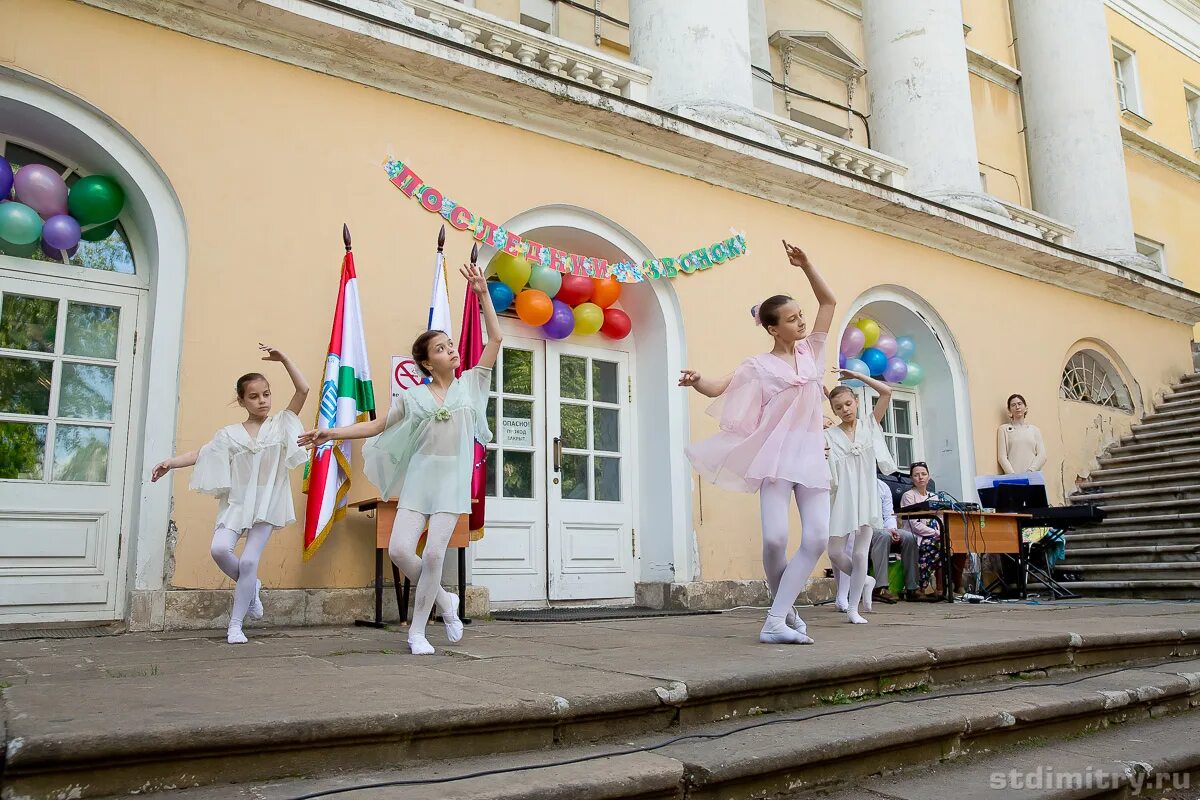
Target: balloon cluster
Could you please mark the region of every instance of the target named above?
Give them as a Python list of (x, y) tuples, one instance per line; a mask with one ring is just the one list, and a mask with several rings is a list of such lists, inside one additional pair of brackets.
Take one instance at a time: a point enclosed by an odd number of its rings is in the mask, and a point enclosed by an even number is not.
[(5, 158), (0, 157), (0, 252), (21, 257), (31, 256), (38, 247), (51, 259), (62, 261), (73, 256), (81, 240), (95, 242), (104, 240), (112, 234), (125, 201), (124, 191), (112, 178), (98, 175), (80, 178), (69, 189), (61, 176), (53, 168), (40, 164), (28, 164), (15, 171)]
[[(846, 329), (841, 339), (839, 363), (841, 368), (882, 379), (886, 382), (914, 387), (920, 384), (924, 377), (922, 367), (912, 360), (917, 346), (910, 336), (895, 337), (883, 331), (877, 322), (865, 317)], [(847, 381), (849, 385), (860, 386), (862, 381)]]
[(598, 333), (612, 339), (624, 339), (631, 331), (631, 320), (625, 312), (612, 306), (621, 294), (621, 283), (612, 278), (594, 278), (561, 273), (548, 267), (501, 252), (490, 263), (499, 280), (487, 283), (496, 312), (501, 312), (515, 304), (517, 316), (528, 325), (539, 327), (549, 339), (563, 339), (573, 334), (586, 336)]

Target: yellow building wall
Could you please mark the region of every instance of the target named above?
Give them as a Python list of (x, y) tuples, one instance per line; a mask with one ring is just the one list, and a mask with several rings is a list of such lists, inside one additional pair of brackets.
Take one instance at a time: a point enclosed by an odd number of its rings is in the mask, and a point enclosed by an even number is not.
[(1008, 0), (963, 0), (962, 5), (964, 23), (971, 29), (964, 34), (967, 46), (977, 50), (1004, 64), (1015, 66), (1015, 56), (1013, 45), (1012, 19)]
[(1032, 209), (1029, 187), (1028, 165), (1024, 141), (1022, 109), (1019, 96), (1008, 89), (974, 74), (970, 74), (970, 81), (976, 141), (979, 161), (979, 170), (986, 178), (986, 188), (989, 193), (1003, 200)]
[[(712, 240), (734, 226), (745, 230), (753, 252), (728, 266), (673, 281), (685, 318), (688, 365), (715, 374), (769, 345), (745, 312), (753, 303), (778, 291), (794, 292), (811, 312), (816, 311), (799, 271), (787, 265), (778, 243), (781, 236), (802, 245), (822, 267), (844, 305), (875, 284), (899, 282), (919, 289), (951, 326), (968, 366), (977, 467), (992, 472), (995, 431), (1007, 393), (1022, 391), (1030, 401), (1034, 421), (1049, 428), (1061, 366), (1070, 344), (1087, 335), (1102, 339), (1124, 358), (1142, 386), (1163, 385), (1188, 368), (1190, 328), (974, 263), (945, 253), (574, 145), (275, 62), (63, 0), (16, 0), (21, 26), (0, 29), (0, 53), (10, 53), (16, 64), (101, 108), (140, 141), (173, 183), (186, 216), (189, 250), (177, 451), (195, 448), (242, 415), (230, 402), (235, 376), (260, 366), (255, 344), (265, 340), (287, 350), (314, 383), (320, 377), (341, 256), (341, 222), (352, 228), (377, 395), (386, 398), (389, 355), (404, 351), (424, 326), (432, 249), (440, 222), (390, 186), (379, 164), (389, 152), (410, 162), (431, 184), (496, 221), (546, 203), (565, 203), (592, 210), (627, 228), (660, 253), (677, 253)], [(372, 580), (372, 524), (351, 514), (310, 563), (301, 561), (301, 529), (295, 525), (274, 535), (259, 569), (265, 584), (275, 587), (365, 586)], [(758, 578), (761, 574), (756, 498), (707, 488), (694, 496), (702, 574), (707, 580)], [(177, 587), (229, 586), (209, 557), (214, 501), (187, 491), (188, 474), (181, 471), (171, 483), (179, 533), (172, 584)], [(691, 398), (692, 437), (711, 435), (715, 423), (702, 413), (707, 400)], [(1048, 436), (1052, 466), (1085, 444), (1069, 436), (1060, 444)], [(467, 258), (470, 238), (451, 232), (446, 249), (451, 263)], [(286, 377), (277, 369), (268, 371), (280, 396), (286, 396)], [(372, 496), (374, 489), (358, 476), (351, 497)], [(482, 162), (461, 155), (482, 150), (505, 156)], [(455, 275), (450, 288), (456, 304), (464, 289)], [(315, 415), (315, 392), (303, 416)], [(1021, 307), (1020, 321), (1004, 309)]]
[(1200, 198), (1200, 182), (1162, 163), (1126, 147), (1124, 156), (1129, 184), (1131, 209), (1136, 233), (1164, 244), (1168, 275), (1180, 280), (1189, 288), (1200, 289), (1200, 227), (1196, 223), (1197, 202)]

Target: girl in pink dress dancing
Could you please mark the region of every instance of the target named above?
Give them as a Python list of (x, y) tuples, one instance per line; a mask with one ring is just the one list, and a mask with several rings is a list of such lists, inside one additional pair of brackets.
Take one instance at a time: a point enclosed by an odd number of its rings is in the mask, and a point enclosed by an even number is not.
[[(837, 303), (831, 290), (802, 250), (784, 242), (790, 263), (804, 271), (819, 307), (810, 332), (799, 303), (788, 295), (774, 295), (754, 308), (755, 319), (775, 339), (772, 351), (745, 359), (733, 374), (721, 379), (706, 379), (693, 370), (684, 370), (678, 383), (718, 399), (707, 412), (720, 420), (720, 432), (687, 448), (687, 454), (696, 471), (707, 480), (730, 491), (759, 492), (765, 576), (774, 598), (759, 638), (764, 643), (812, 644), (804, 623), (792, 608), (827, 543), (830, 512), (830, 477), (824, 454), (822, 415), (825, 344)], [(790, 562), (787, 557), (789, 503), (793, 496), (801, 515), (802, 543)]]

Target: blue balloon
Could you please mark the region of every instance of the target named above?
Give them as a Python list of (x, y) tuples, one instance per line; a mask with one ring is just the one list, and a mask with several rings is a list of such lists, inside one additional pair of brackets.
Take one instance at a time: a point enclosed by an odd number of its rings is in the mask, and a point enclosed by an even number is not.
[(14, 183), (14, 174), (10, 162), (0, 155), (0, 200), (8, 199)]
[[(869, 374), (869, 367), (865, 362), (857, 358), (847, 358), (843, 368), (848, 371), (863, 374)], [(863, 386), (863, 382), (856, 379), (849, 379), (844, 381), (845, 385), (855, 388)]]
[(897, 351), (896, 356), (908, 362), (916, 351), (916, 344), (912, 337), (906, 336), (901, 336), (896, 339), (897, 345)]
[(498, 281), (488, 281), (488, 290), (495, 310), (498, 314), (508, 309), (514, 301), (515, 295), (512, 289), (505, 283)]
[(886, 354), (877, 348), (872, 347), (865, 349), (860, 358), (865, 363), (871, 376), (881, 376), (887, 368), (888, 358)]

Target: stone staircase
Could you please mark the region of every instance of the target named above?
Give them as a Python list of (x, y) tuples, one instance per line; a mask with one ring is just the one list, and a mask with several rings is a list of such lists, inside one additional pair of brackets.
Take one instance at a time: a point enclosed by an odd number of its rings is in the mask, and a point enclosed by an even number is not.
[(1131, 434), (1112, 447), (1099, 459), (1099, 467), (1070, 501), (1100, 504), (1108, 513), (1103, 525), (1070, 532), (1067, 538), (1067, 558), (1057, 568), (1073, 591), (1086, 596), (1154, 598), (1200, 598), (1200, 373), (1185, 375), (1141, 422), (1132, 426)]

